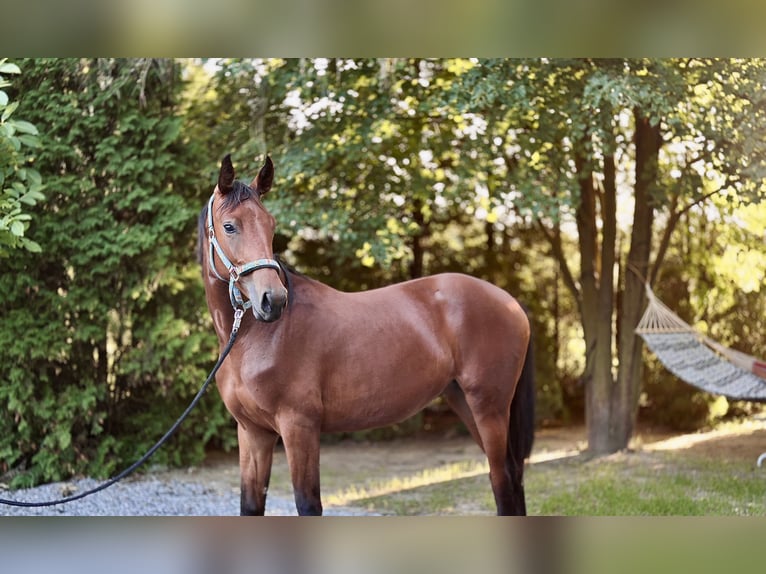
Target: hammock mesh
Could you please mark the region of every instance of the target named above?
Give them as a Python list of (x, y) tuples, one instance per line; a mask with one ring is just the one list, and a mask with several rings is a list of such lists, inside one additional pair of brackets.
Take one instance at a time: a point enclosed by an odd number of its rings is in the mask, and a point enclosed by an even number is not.
[(766, 363), (748, 355), (725, 347), (703, 335), (686, 323), (656, 297), (647, 284), (646, 292), (650, 302), (635, 331), (670, 372), (687, 383), (705, 391), (734, 399), (759, 401), (766, 400)]

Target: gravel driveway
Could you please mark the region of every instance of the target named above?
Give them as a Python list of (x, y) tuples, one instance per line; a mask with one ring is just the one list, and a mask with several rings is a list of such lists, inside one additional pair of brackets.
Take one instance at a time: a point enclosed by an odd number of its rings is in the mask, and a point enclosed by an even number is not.
[[(124, 480), (103, 491), (76, 501), (51, 507), (29, 508), (0, 505), (0, 516), (237, 516), (239, 512), (239, 495), (229, 489), (218, 489), (199, 482), (172, 480), (159, 480), (149, 476)], [(78, 493), (101, 484), (91, 478), (57, 483), (52, 483), (28, 489), (14, 491), (0, 490), (0, 498), (24, 501), (46, 501)], [(270, 495), (267, 499), (267, 515), (278, 516), (296, 515), (294, 502), (290, 499)], [(370, 514), (361, 509), (341, 508), (325, 509), (325, 515), (348, 516), (364, 516)]]

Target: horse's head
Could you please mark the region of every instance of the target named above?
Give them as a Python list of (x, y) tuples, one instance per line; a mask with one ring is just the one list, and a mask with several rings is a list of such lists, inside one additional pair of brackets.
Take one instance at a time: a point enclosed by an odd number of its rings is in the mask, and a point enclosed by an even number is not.
[(276, 223), (275, 218), (263, 207), (262, 198), (271, 188), (274, 172), (273, 164), (269, 156), (250, 186), (235, 180), (235, 172), (229, 155), (222, 162), (217, 185), (209, 204), (209, 238), (219, 257), (211, 257), (212, 271), (221, 278), (228, 276), (231, 282), (230, 290), (237, 292), (235, 286), (247, 297), (257, 320), (272, 322), (280, 317), (287, 302), (287, 290), (281, 280), (279, 265), (274, 261), (272, 244)]

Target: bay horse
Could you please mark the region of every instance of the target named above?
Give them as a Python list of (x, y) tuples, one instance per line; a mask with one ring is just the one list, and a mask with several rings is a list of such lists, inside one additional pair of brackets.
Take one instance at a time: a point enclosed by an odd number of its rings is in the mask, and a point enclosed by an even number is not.
[[(522, 469), (532, 441), (533, 380), (529, 350), (530, 327), (526, 313), (514, 298), (494, 285), (466, 275), (451, 273), (422, 278), (364, 292), (344, 293), (295, 272), (274, 259), (272, 244), (276, 222), (261, 200), (271, 190), (275, 168), (269, 156), (250, 185), (238, 181), (229, 155), (222, 160), (217, 184), (200, 217), (199, 252), (207, 303), (222, 349), (229, 339), (236, 309), (253, 311), (243, 317), (236, 341), (215, 379), (223, 401), (237, 423), (241, 480), (241, 515), (263, 515), (276, 441), (283, 438), (298, 515), (321, 515), (320, 482), (320, 433), (363, 430), (393, 424), (413, 415), (442, 394), (488, 458), (490, 481), (499, 515), (526, 515)], [(523, 369), (521, 388), (513, 398)]]

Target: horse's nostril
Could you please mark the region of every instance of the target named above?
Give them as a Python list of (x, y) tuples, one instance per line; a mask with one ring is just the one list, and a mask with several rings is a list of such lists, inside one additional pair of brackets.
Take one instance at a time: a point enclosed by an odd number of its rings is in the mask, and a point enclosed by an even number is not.
[(279, 289), (275, 290), (271, 289), (267, 289), (260, 298), (259, 304), (255, 303), (256, 299), (253, 299), (253, 311), (258, 319), (263, 321), (270, 322), (279, 319), (286, 304), (286, 298), (287, 294), (285, 290)]
[(261, 310), (265, 313), (270, 313), (272, 309), (272, 298), (271, 293), (267, 291), (262, 297), (261, 306)]

